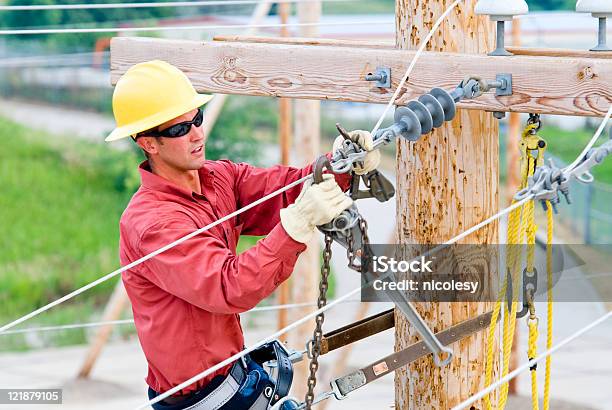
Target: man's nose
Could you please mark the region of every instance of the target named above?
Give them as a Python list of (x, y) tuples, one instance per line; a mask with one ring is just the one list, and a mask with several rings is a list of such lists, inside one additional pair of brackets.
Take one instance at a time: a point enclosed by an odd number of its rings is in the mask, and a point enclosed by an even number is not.
[(204, 135), (202, 127), (198, 127), (192, 126), (191, 132), (189, 133), (190, 137), (190, 141), (195, 142), (204, 139)]

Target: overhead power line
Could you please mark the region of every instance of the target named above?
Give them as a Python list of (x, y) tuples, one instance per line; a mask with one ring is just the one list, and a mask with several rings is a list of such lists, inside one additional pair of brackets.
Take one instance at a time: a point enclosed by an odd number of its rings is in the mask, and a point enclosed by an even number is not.
[(17, 67), (33, 67), (50, 65), (55, 66), (80, 66), (90, 64), (92, 63), (93, 59), (97, 57), (103, 61), (107, 61), (110, 56), (110, 52), (106, 51), (102, 51), (98, 52), (73, 53), (65, 54), (56, 54), (29, 56), (20, 56), (7, 58), (0, 60), (0, 67), (6, 68)]
[(506, 383), (528, 369), (533, 368), (536, 364), (557, 351), (574, 340), (608, 320), (612, 315), (612, 311), (611, 311), (580, 329), (551, 348), (520, 366), (506, 376), (454, 407), (450, 410), (460, 410), (465, 409), (472, 404), (481, 399), (486, 395), (505, 383)]
[(381, 25), (395, 24), (394, 20), (383, 20), (379, 21), (360, 21), (338, 22), (305, 23), (271, 24), (264, 24), (209, 25), (183, 26), (172, 26), (126, 27), (90, 28), (43, 29), (30, 29), (0, 30), (0, 35), (29, 35), (52, 34), (74, 34), (97, 33), (122, 32), (169, 31), (177, 31), (186, 30), (190, 31), (197, 30), (211, 30), (232, 29), (265, 28), (298, 27), (325, 26), (351, 26), (358, 25), (362, 26)]
[[(10, 330), (0, 333), (0, 337), (4, 335), (29, 333), (55, 331), (88, 328), (107, 326), (134, 324), (134, 319), (123, 319), (119, 320), (101, 321), (95, 322), (77, 323), (62, 325), (47, 326), (26, 328), (22, 329)], [(243, 313), (246, 314), (260, 312), (265, 312), (282, 310), (300, 308), (304, 307), (317, 306), (317, 302), (306, 302), (304, 303), (299, 303), (264, 306), (259, 306)], [(346, 300), (341, 303), (361, 303), (360, 299), (354, 299), (352, 300)]]

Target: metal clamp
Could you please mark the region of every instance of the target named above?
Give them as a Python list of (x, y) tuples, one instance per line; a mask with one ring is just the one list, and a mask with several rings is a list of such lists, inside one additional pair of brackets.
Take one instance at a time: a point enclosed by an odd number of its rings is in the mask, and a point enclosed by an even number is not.
[[(533, 299), (537, 290), (538, 276), (537, 268), (533, 267), (533, 272), (528, 272), (527, 269), (524, 269), (523, 274), (523, 281), (522, 310), (516, 314), (516, 318), (521, 318), (525, 316), (529, 312), (530, 306), (533, 302)], [(511, 303), (508, 304), (511, 306)]]
[(587, 184), (592, 183), (594, 179), (590, 171), (594, 167), (602, 162), (607, 156), (612, 154), (612, 139), (597, 148), (589, 151), (581, 163), (571, 170), (571, 176), (583, 183)]
[(462, 99), (473, 99), (481, 96), (492, 89), (495, 89), (495, 96), (507, 96), (513, 94), (512, 78), (512, 74), (506, 73), (496, 74), (496, 80), (492, 81), (488, 81), (479, 76), (467, 76), (457, 87), (452, 93), (456, 102), (458, 102)]
[(567, 168), (561, 169), (556, 166), (551, 159), (547, 165), (537, 168), (533, 176), (528, 179), (528, 187), (521, 190), (513, 197), (517, 201), (522, 201), (529, 197), (535, 200), (541, 201), (545, 207), (546, 200), (550, 202), (555, 212), (557, 212), (556, 205), (560, 203), (560, 192), (564, 197), (569, 205), (571, 201), (569, 190), (569, 184), (572, 178), (584, 184), (589, 184), (593, 182), (594, 178), (590, 171), (594, 167), (599, 164), (608, 156), (612, 154), (612, 139), (598, 147), (590, 150), (579, 164), (571, 169)]
[[(375, 198), (380, 202), (385, 202), (392, 198), (395, 194), (395, 189), (392, 183), (377, 170), (374, 170), (364, 175), (354, 175), (351, 184), (350, 191), (350, 195), (353, 200), (371, 198)], [(359, 190), (360, 181), (363, 181), (367, 189), (368, 190)]]

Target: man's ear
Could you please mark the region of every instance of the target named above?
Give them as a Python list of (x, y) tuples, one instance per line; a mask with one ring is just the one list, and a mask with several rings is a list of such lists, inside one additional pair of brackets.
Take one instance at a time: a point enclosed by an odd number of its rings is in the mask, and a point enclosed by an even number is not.
[(150, 155), (152, 154), (156, 154), (158, 153), (158, 149), (157, 142), (154, 137), (142, 136), (137, 139), (136, 142), (140, 147), (142, 149)]

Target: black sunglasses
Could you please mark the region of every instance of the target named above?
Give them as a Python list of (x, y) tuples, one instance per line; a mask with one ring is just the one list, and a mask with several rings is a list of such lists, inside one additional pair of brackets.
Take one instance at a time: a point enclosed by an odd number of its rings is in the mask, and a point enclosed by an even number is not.
[(137, 138), (141, 136), (150, 136), (159, 137), (176, 138), (181, 137), (189, 133), (192, 125), (199, 127), (203, 124), (203, 112), (199, 107), (197, 113), (191, 121), (186, 121), (175, 124), (163, 130), (159, 131), (153, 129), (149, 130), (139, 133), (136, 137)]

